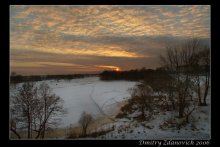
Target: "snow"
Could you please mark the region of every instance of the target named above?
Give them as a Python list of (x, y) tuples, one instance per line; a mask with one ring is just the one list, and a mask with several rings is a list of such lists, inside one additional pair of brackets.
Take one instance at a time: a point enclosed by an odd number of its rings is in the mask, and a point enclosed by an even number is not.
[[(92, 114), (94, 118), (107, 115), (111, 115), (115, 113), (116, 109), (118, 103), (126, 99), (129, 95), (127, 89), (133, 87), (137, 82), (123, 81), (103, 81), (99, 80), (99, 77), (86, 77), (88, 78), (73, 79), (69, 81), (67, 80), (49, 80), (36, 82), (37, 87), (40, 83), (45, 82), (52, 88), (52, 92), (61, 97), (64, 101), (64, 107), (68, 112), (62, 118), (62, 122), (58, 127), (62, 128), (64, 127), (68, 127), (69, 125), (74, 126), (78, 125), (77, 123), (82, 112), (85, 111)], [(16, 90), (10, 87), (11, 88), (10, 92), (12, 93)], [(21, 83), (16, 86), (19, 87), (23, 83)]]
[[(119, 140), (123, 139), (127, 139), (131, 140), (135, 139), (154, 140), (171, 140), (169, 139), (176, 140), (187, 140), (187, 139), (191, 140), (195, 139), (196, 140), (207, 139), (207, 140), (211, 138), (210, 123), (207, 115), (200, 115), (201, 119), (200, 117), (199, 121), (197, 116), (196, 120), (197, 119), (195, 123), (196, 125), (196, 129), (194, 130), (191, 129), (191, 124), (189, 124), (185, 127), (181, 128), (180, 130), (173, 128), (168, 129), (164, 130), (160, 129), (159, 125), (172, 115), (165, 113), (165, 115), (163, 114), (158, 115), (152, 120), (148, 122), (138, 123), (140, 122), (131, 121), (127, 119), (123, 118), (124, 119), (120, 119), (115, 123), (108, 124), (105, 126), (102, 126), (103, 129), (106, 129), (106, 126), (109, 127), (115, 126), (115, 130), (104, 135), (96, 138), (85, 138), (88, 139), (105, 139), (112, 140), (119, 139)], [(205, 107), (201, 109), (210, 109), (207, 107)], [(198, 113), (197, 111), (196, 114)]]
[[(134, 86), (136, 82), (116, 81), (110, 82), (100, 81), (98, 77), (88, 77), (90, 78), (78, 79), (74, 79), (67, 83), (65, 81), (61, 81), (57, 86), (59, 87), (53, 87), (53, 92), (64, 100), (64, 107), (67, 108), (67, 112), (68, 110), (67, 116), (63, 116), (63, 123), (61, 127), (67, 126), (71, 124), (77, 124), (77, 123), (82, 112), (85, 111), (92, 114), (94, 118), (95, 117), (98, 117), (104, 115), (110, 115), (113, 113), (116, 106), (117, 102), (122, 101), (124, 97), (125, 98), (129, 96), (127, 89)], [(50, 85), (52, 84), (51, 82)]]
[[(62, 117), (62, 124), (58, 127), (63, 128), (67, 127), (71, 124), (72, 127), (77, 126), (77, 123), (82, 112), (85, 111), (90, 113), (96, 118), (104, 116), (109, 116), (113, 115), (117, 111), (118, 103), (126, 100), (129, 96), (127, 89), (133, 87), (137, 82), (123, 81), (100, 81), (98, 77), (87, 77), (89, 78), (75, 79), (69, 81), (65, 80), (49, 80), (45, 81), (51, 87), (53, 92), (64, 100), (64, 107), (68, 113)], [(104, 135), (100, 136), (96, 138), (80, 138), (83, 139), (110, 139), (108, 140), (117, 139), (160, 139), (164, 140), (169, 139), (211, 139), (211, 92), (210, 87), (209, 92), (207, 99), (208, 106), (201, 106), (192, 113), (193, 117), (190, 118), (190, 123), (184, 127), (180, 129), (173, 128), (161, 129), (160, 125), (167, 120), (175, 118), (177, 116), (177, 112), (169, 111), (160, 112), (154, 116), (151, 120), (140, 123), (128, 118), (116, 119), (116, 122), (110, 123), (100, 126), (97, 130), (112, 128), (114, 125), (115, 129), (114, 130)], [(137, 112), (134, 113), (129, 116), (135, 116)], [(9, 92), (14, 92), (15, 90), (13, 88)], [(35, 83), (38, 85), (43, 81)], [(194, 124), (194, 129), (192, 129), (192, 124)], [(20, 86), (21, 84), (17, 85)]]
[[(154, 115), (152, 119), (148, 121), (143, 122), (139, 122), (127, 119), (127, 118), (118, 119), (116, 123), (111, 123), (101, 127), (101, 128), (106, 129), (106, 127), (110, 127), (115, 126), (115, 130), (97, 138), (96, 139), (107, 139), (112, 140), (119, 139), (126, 139), (133, 140), (131, 139), (159, 140), (194, 140), (192, 139), (199, 140), (203, 140), (203, 139), (207, 140), (211, 139), (211, 100), (210, 91), (207, 98), (207, 102), (208, 106), (201, 106), (199, 107), (192, 113), (193, 117), (190, 117), (190, 123), (186, 125), (186, 126), (179, 129), (173, 128), (169, 128), (162, 130), (159, 126), (164, 122), (169, 119), (177, 118), (178, 113), (171, 111), (161, 112), (156, 115)], [(88, 139), (93, 139), (95, 138), (85, 138)], [(131, 114), (134, 115), (136, 114)]]

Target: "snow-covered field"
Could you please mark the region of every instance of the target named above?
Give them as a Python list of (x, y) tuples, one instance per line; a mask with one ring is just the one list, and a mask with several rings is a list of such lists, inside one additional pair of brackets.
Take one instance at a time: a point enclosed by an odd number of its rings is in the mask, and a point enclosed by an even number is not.
[[(69, 81), (65, 80), (47, 80), (43, 82), (46, 82), (52, 89), (53, 93), (61, 97), (64, 101), (64, 107), (68, 112), (62, 118), (62, 122), (58, 127), (63, 128), (61, 127), (66, 127), (72, 124), (72, 126), (76, 126), (78, 122), (80, 116), (83, 111), (85, 111), (92, 114), (94, 118), (107, 115), (111, 115), (115, 113), (118, 102), (125, 100), (129, 95), (127, 89), (133, 87), (137, 82), (121, 81), (100, 81), (98, 77), (87, 77), (89, 78), (73, 79)], [(36, 82), (37, 85), (44, 81)], [(13, 88), (9, 91), (13, 93)], [(18, 84), (19, 87), (22, 84)]]
[(101, 81), (100, 82), (99, 77), (90, 77), (88, 78), (78, 79), (74, 79), (68, 82), (66, 81), (61, 81), (57, 83), (56, 81), (49, 81), (49, 83), (48, 83), (52, 88), (54, 93), (59, 96), (64, 100), (64, 108), (66, 108), (68, 113), (63, 118), (63, 124), (60, 125), (60, 127), (64, 127), (69, 125), (72, 124), (77, 124), (77, 123), (82, 112), (85, 111), (92, 114), (94, 116), (92, 117), (97, 117), (105, 115), (109, 115), (113, 114), (118, 102), (122, 101), (122, 100), (127, 98), (129, 95), (127, 91), (127, 89), (134, 86), (136, 82), (118, 81), (113, 81), (109, 82)]

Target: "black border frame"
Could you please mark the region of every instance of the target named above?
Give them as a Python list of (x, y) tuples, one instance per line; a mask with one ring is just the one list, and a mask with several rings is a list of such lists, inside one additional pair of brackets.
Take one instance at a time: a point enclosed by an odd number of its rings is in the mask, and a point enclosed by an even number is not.
[[(9, 137), (8, 126), (8, 111), (6, 112), (9, 108), (8, 100), (9, 96), (9, 71), (10, 65), (9, 61), (10, 57), (10, 40), (9, 36), (10, 32), (9, 27), (10, 23), (9, 17), (10, 5), (211, 5), (211, 43), (212, 49), (211, 53), (212, 65), (211, 70), (212, 78), (218, 79), (217, 69), (215, 64), (219, 62), (213, 60), (219, 59), (214, 57), (217, 53), (218, 48), (216, 48), (217, 44), (217, 35), (219, 31), (218, 26), (217, 17), (214, 16), (217, 14), (218, 7), (217, 9), (217, 2), (215, 6), (214, 4), (217, 0), (158, 0), (122, 0), (124, 1), (116, 0), (57, 0), (7, 0), (7, 6), (4, 7), (8, 10), (4, 10), (3, 22), (2, 27), (4, 32), (4, 36), (2, 37), (4, 45), (2, 56), (1, 61), (1, 67), (3, 68), (1, 73), (3, 77), (0, 82), (1, 88), (6, 88), (7, 90), (1, 90), (5, 92), (3, 96), (0, 97), (5, 101), (1, 104), (5, 107), (0, 107), (0, 111), (4, 115), (4, 120), (7, 120), (4, 125), (0, 120), (1, 126), (1, 130), (4, 130), (5, 132), (0, 133), (3, 140), (6, 141), (7, 145), (31, 145), (35, 144), (36, 146), (45, 145), (62, 145), (63, 143), (71, 145), (77, 145), (82, 146), (86, 145), (90, 146), (97, 145), (106, 145), (115, 146), (121, 145), (126, 146), (135, 145), (139, 146), (139, 140), (10, 140)], [(211, 89), (212, 97), (217, 98), (212, 100), (211, 115), (211, 120), (212, 124), (211, 127), (211, 136), (210, 145), (216, 144), (218, 139), (215, 135), (216, 127), (218, 126), (217, 119), (213, 119), (218, 115), (217, 104), (216, 99), (219, 98), (215, 95), (218, 89), (215, 85), (217, 80), (211, 82), (212, 84)]]

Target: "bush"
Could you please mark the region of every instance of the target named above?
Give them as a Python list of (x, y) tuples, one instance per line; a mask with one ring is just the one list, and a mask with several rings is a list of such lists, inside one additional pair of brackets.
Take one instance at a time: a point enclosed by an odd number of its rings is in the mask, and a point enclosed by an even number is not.
[(122, 118), (126, 116), (126, 114), (124, 113), (118, 113), (115, 118)]
[(71, 132), (67, 134), (67, 139), (75, 139), (81, 137), (80, 134), (76, 133), (75, 131), (71, 131)]
[(186, 123), (185, 119), (180, 118), (174, 119), (175, 118), (171, 118), (169, 119), (164, 122), (159, 126), (161, 128), (159, 129), (165, 130), (171, 128), (175, 128), (179, 130), (180, 129), (185, 126), (186, 126), (187, 123)]
[(88, 134), (87, 137), (96, 137), (104, 135), (114, 130), (113, 128), (109, 128), (111, 129), (103, 130), (102, 128), (102, 130), (91, 133)]

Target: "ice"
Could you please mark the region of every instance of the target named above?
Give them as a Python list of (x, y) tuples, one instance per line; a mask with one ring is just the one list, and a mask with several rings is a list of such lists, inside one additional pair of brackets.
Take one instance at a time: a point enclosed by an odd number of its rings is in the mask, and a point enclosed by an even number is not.
[[(51, 87), (53, 93), (61, 97), (64, 101), (64, 107), (68, 112), (62, 118), (61, 124), (57, 127), (63, 128), (61, 127), (67, 127), (71, 124), (76, 126), (78, 122), (80, 116), (83, 111), (85, 111), (92, 114), (94, 118), (99, 117), (105, 115), (110, 115), (114, 113), (117, 107), (117, 103), (122, 101), (126, 99), (129, 95), (127, 89), (133, 87), (137, 82), (123, 81), (103, 81), (99, 80), (99, 77), (89, 77), (85, 78), (76, 79), (68, 80), (48, 80), (36, 82), (37, 87), (40, 83), (45, 82)], [(11, 88), (10, 93), (14, 93), (15, 89)], [(16, 86), (18, 87), (22, 85), (22, 82)]]
[(60, 127), (64, 127), (69, 125), (72, 124), (77, 124), (77, 123), (82, 112), (85, 111), (92, 114), (94, 116), (92, 117), (97, 117), (105, 115), (110, 115), (115, 112), (114, 111), (117, 103), (118, 102), (125, 100), (122, 98), (125, 98), (129, 96), (127, 89), (134, 86), (136, 82), (118, 81), (114, 81), (108, 82), (99, 80), (99, 77), (88, 77), (90, 78), (78, 79), (74, 79), (68, 82), (66, 81), (61, 81), (55, 86), (53, 82), (50, 82), (50, 84), (53, 88), (53, 92), (64, 100), (64, 108), (66, 108), (68, 113), (63, 118), (62, 125), (61, 123)]

